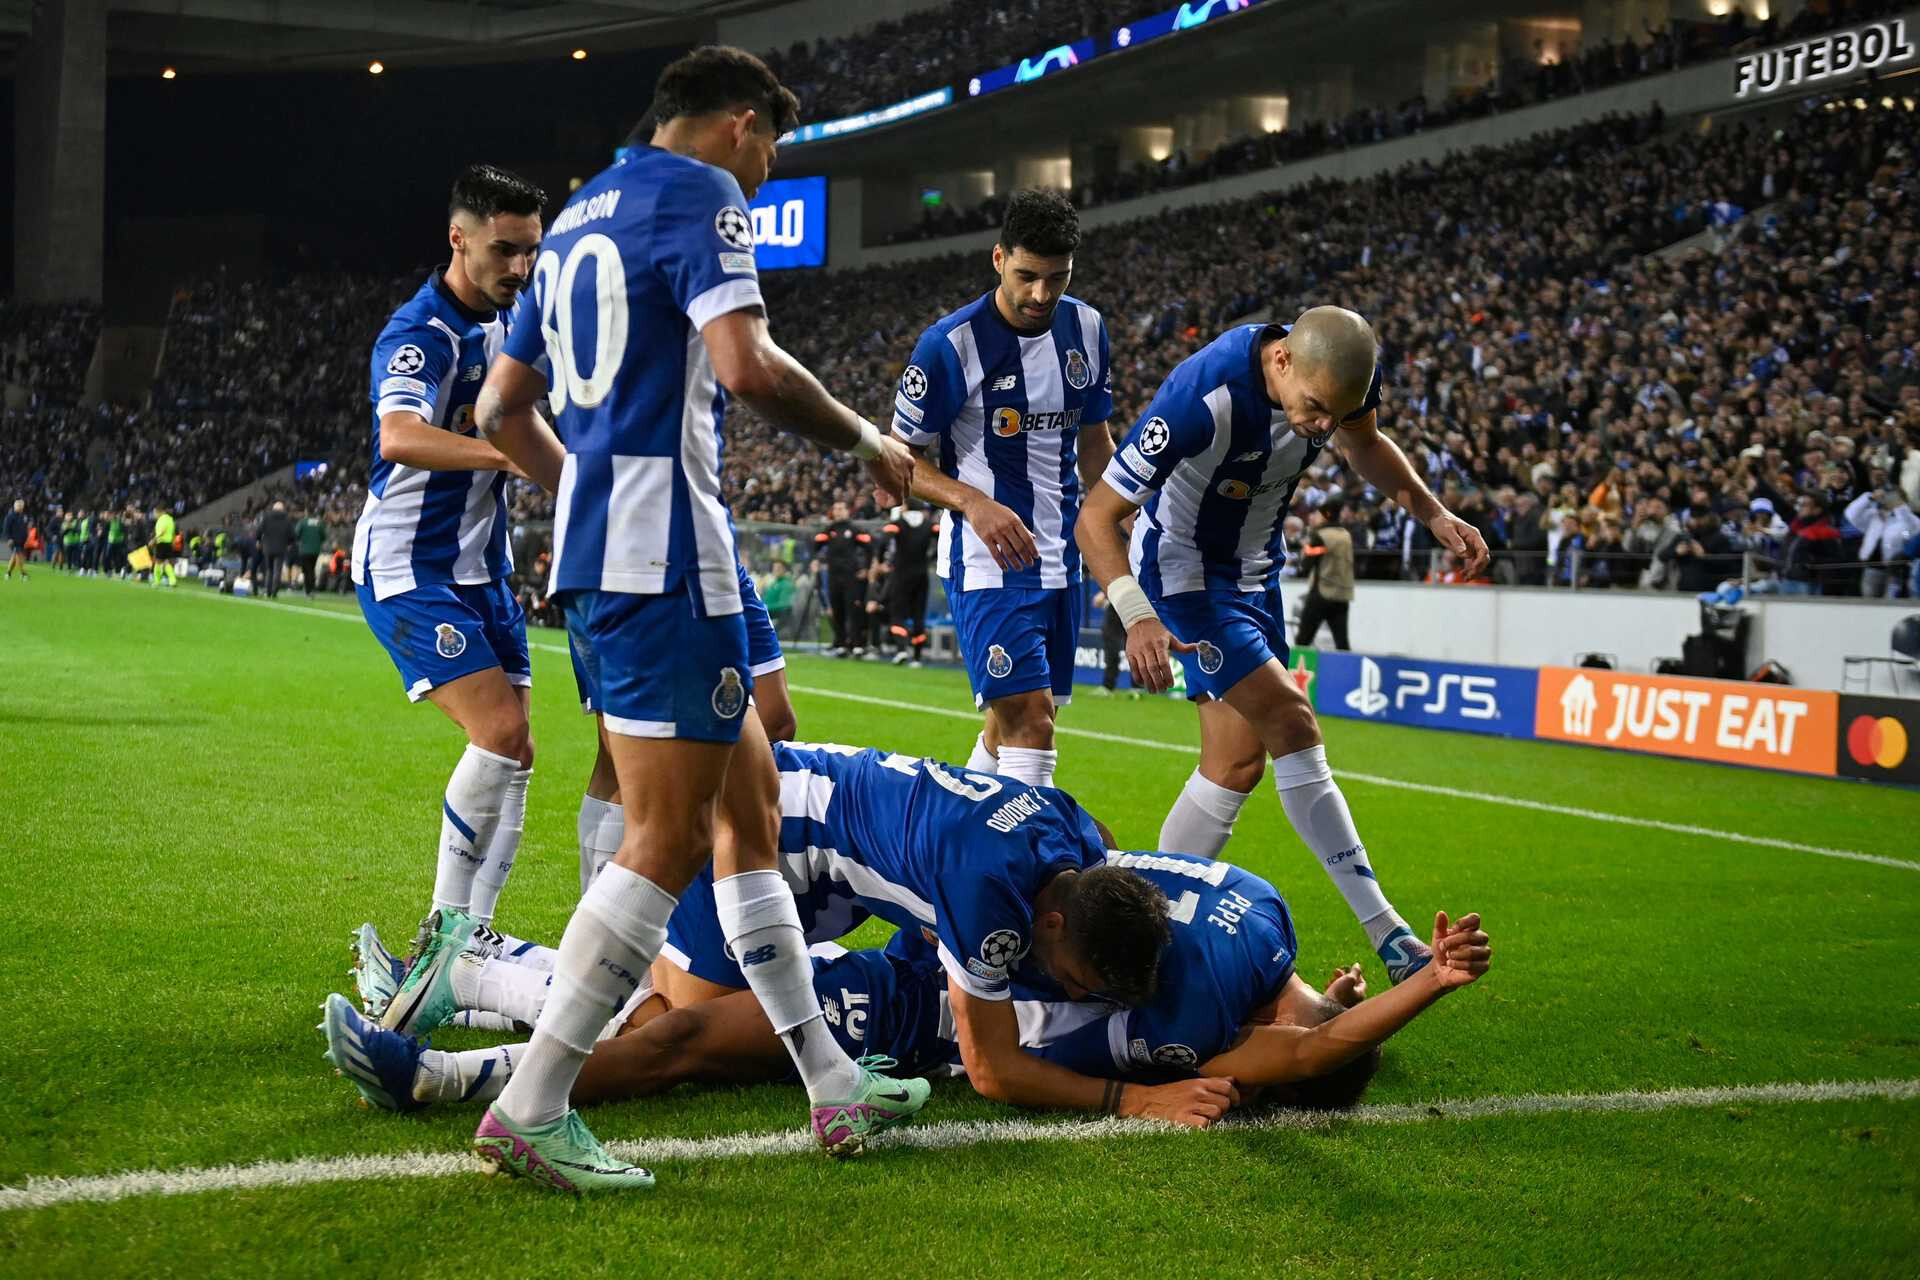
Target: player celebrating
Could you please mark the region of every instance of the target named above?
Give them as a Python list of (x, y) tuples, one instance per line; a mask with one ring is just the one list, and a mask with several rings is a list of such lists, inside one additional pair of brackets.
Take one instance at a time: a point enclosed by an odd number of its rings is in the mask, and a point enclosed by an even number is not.
[(523, 611), (508, 586), (511, 564), (503, 493), (509, 461), (475, 434), (474, 405), (484, 371), (506, 340), (508, 308), (529, 276), (541, 235), (542, 190), (492, 165), (473, 165), (460, 175), (451, 192), (448, 235), (452, 259), (387, 321), (371, 357), (372, 459), (367, 500), (354, 531), (351, 572), (364, 616), (397, 667), (409, 701), (429, 700), (463, 729), (469, 741), (445, 788), (432, 905), (489, 921), (517, 852), (533, 758), (527, 708), (531, 677)]
[[(1127, 656), (1134, 684), (1156, 693), (1171, 686), (1170, 647), (1178, 650), (1201, 721), (1201, 760), (1162, 826), (1160, 847), (1212, 857), (1220, 852), (1271, 754), (1276, 788), (1290, 823), (1339, 888), (1396, 983), (1426, 964), (1429, 952), (1387, 901), (1330, 768), (1311, 704), (1287, 673), (1278, 572), (1285, 553), (1281, 525), (1298, 480), (1336, 433), (1352, 470), (1427, 524), (1438, 541), (1478, 572), (1488, 555), (1478, 531), (1446, 510), (1377, 427), (1380, 380), (1373, 329), (1358, 314), (1335, 306), (1307, 310), (1293, 326), (1250, 325), (1234, 328), (1175, 368), (1088, 498), (1076, 535), (1088, 564), (1127, 627)], [(1120, 526), (1144, 503), (1128, 549)]]
[(1076, 211), (1062, 195), (1023, 189), (1012, 194), (992, 259), (998, 282), (993, 290), (937, 322), (919, 338), (895, 400), (894, 433), (917, 448), (938, 444), (938, 467), (917, 470), (914, 494), (957, 513), (941, 525), (938, 556), (976, 703), (987, 712), (967, 767), (1051, 786), (1057, 760), (1053, 719), (1071, 695), (1080, 606), (1080, 567), (1072, 532), (1083, 489), (1100, 476), (1114, 449), (1104, 424), (1112, 412), (1108, 338), (1101, 314), (1066, 294), (1080, 237)]
[[(480, 419), (500, 448), (557, 495), (556, 543), (549, 589), (561, 595), (614, 768), (625, 821), (621, 849), (588, 886), (557, 951), (553, 986), (520, 1069), (479, 1126), (474, 1149), (493, 1167), (568, 1191), (651, 1186), (651, 1174), (613, 1158), (568, 1107), (569, 1089), (604, 1022), (631, 996), (659, 950), (677, 895), (712, 857), (718, 914), (756, 995), (795, 1061), (813, 1103), (813, 1130), (833, 1153), (855, 1154), (868, 1133), (908, 1117), (925, 1104), (925, 1082), (894, 1083), (854, 1064), (824, 1031), (792, 895), (773, 866), (777, 778), (756, 724), (738, 752), (752, 683), (732, 527), (719, 487), (720, 426), (730, 394), (803, 437), (857, 454), (881, 490), (903, 494), (911, 483), (911, 455), (832, 397), (767, 335), (744, 192), (758, 189), (773, 165), (777, 138), (796, 122), (797, 100), (756, 57), (731, 47), (700, 47), (662, 71), (650, 113), (650, 141), (635, 136), (619, 161), (582, 186), (555, 221), (515, 335), (487, 379)], [(716, 846), (714, 812), (723, 779), (765, 795), (756, 830), (734, 827)], [(532, 412), (547, 393), (564, 448)]]

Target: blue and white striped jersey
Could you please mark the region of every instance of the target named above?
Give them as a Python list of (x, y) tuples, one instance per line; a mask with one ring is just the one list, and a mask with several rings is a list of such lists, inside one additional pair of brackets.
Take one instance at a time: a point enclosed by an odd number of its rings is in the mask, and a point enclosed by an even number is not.
[(639, 145), (579, 188), (550, 226), (506, 353), (546, 373), (553, 420), (567, 453), (556, 501), (555, 547), (549, 591), (585, 589), (658, 595), (686, 588), (700, 616), (723, 616), (741, 611), (731, 517), (720, 492), (721, 433), (728, 393), (718, 384), (701, 330), (720, 315), (762, 305), (747, 203), (736, 180), (723, 169), (655, 148)]
[(1078, 582), (1080, 566), (1072, 528), (1083, 495), (1076, 470), (1076, 431), (1106, 421), (1112, 411), (1108, 337), (1101, 314), (1071, 296), (1062, 296), (1047, 332), (1030, 336), (1017, 331), (999, 314), (992, 291), (932, 325), (920, 338), (898, 388), (893, 421), (894, 434), (916, 448), (940, 441), (940, 469), (1010, 508), (1032, 530), (1039, 553), (1037, 564), (1012, 573), (1003, 572), (960, 514), (942, 523), (936, 564), (955, 590), (1009, 587), (1033, 589), (1063, 588)]
[[(1280, 406), (1269, 400), (1259, 354), (1266, 341), (1283, 336), (1292, 326), (1253, 325), (1235, 327), (1181, 363), (1166, 379), (1147, 411), (1118, 448), (1102, 479), (1131, 502), (1145, 505), (1132, 533), (1131, 562), (1135, 575), (1149, 595), (1162, 596), (1213, 588), (1252, 593), (1276, 586), (1285, 554), (1282, 525), (1295, 488), (1331, 435), (1296, 435)], [(1344, 420), (1359, 423), (1381, 402), (1379, 365), (1362, 406)]]
[(386, 413), (410, 410), (432, 425), (466, 436), (475, 434), (474, 405), (489, 363), (501, 349), (507, 334), (506, 320), (495, 311), (478, 312), (465, 307), (436, 271), (414, 296), (395, 312), (375, 342), (371, 359), (370, 398), (373, 404), (372, 459), (367, 498), (354, 532), (350, 572), (355, 583), (371, 585), (377, 601), (429, 584), (482, 585), (508, 576), (513, 566), (506, 536), (505, 471), (428, 471), (388, 461), (381, 456), (380, 419)]
[(1008, 999), (1013, 975), (1033, 941), (1033, 899), (1056, 873), (1101, 865), (1107, 850), (1090, 817), (1066, 794), (915, 757), (837, 745), (774, 743), (781, 784), (780, 861), (812, 940), (841, 936), (869, 913), (929, 939), (947, 973), (973, 995), (990, 1000)]

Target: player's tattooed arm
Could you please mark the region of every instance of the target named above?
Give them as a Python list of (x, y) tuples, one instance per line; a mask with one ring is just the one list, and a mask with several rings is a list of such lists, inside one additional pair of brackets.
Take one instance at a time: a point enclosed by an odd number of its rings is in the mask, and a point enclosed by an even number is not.
[(490, 448), (508, 465), (498, 469), (511, 469), (540, 485), (550, 493), (557, 491), (565, 458), (565, 447), (535, 407), (546, 390), (546, 381), (537, 369), (503, 353), (493, 360), (475, 406), (476, 426)]
[(1444, 911), (1435, 920), (1432, 961), (1416, 975), (1379, 996), (1359, 1001), (1338, 1015), (1310, 1028), (1292, 1023), (1257, 1024), (1244, 1027), (1232, 1047), (1200, 1066), (1201, 1073), (1227, 1077), (1244, 1087), (1275, 1085), (1309, 1079), (1337, 1069), (1386, 1041), (1447, 992), (1474, 982), (1490, 968), (1491, 945), (1476, 913), (1451, 922)]
[(1397, 444), (1378, 430), (1377, 412), (1371, 412), (1357, 423), (1342, 424), (1338, 434), (1342, 451), (1357, 474), (1376, 489), (1394, 498), (1399, 505), (1432, 532), (1436, 540), (1466, 563), (1470, 576), (1477, 576), (1486, 566), (1490, 554), (1480, 531), (1447, 510), (1420, 477)]
[(970, 1082), (982, 1096), (1011, 1105), (1078, 1110), (1154, 1119), (1195, 1129), (1208, 1126), (1239, 1100), (1230, 1082), (1222, 1078), (1204, 1078), (1154, 1086), (1127, 1084), (1086, 1076), (1035, 1056), (1019, 1046), (1016, 1015), (1011, 1000), (983, 1000), (949, 977), (949, 991), (961, 1054)]

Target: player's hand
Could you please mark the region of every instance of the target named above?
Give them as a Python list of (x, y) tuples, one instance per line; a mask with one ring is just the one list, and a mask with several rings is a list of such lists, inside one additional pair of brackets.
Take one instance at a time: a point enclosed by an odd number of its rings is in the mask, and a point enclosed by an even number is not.
[(901, 504), (912, 491), (913, 453), (900, 441), (889, 435), (882, 435), (879, 453), (872, 459), (864, 461), (863, 465), (875, 487), (876, 498), (880, 506), (889, 507)]
[(1354, 1007), (1365, 999), (1368, 993), (1361, 965), (1356, 963), (1344, 968), (1337, 968), (1324, 992), (1325, 996), (1348, 1008)]
[(982, 495), (969, 503), (962, 513), (975, 534), (986, 546), (998, 566), (1004, 571), (1015, 571), (1036, 563), (1039, 557), (1036, 542), (1030, 530), (1010, 508)]
[(1184, 653), (1193, 652), (1197, 646), (1178, 640), (1155, 618), (1144, 618), (1127, 630), (1126, 653), (1133, 684), (1151, 693), (1164, 692), (1172, 687), (1172, 670), (1169, 650)]
[(1216, 1121), (1240, 1100), (1232, 1080), (1223, 1078), (1201, 1078), (1154, 1086), (1128, 1086), (1121, 1115), (1150, 1118), (1189, 1128), (1204, 1128)]
[(1490, 554), (1482, 535), (1475, 527), (1443, 508), (1426, 524), (1434, 537), (1445, 549), (1454, 553), (1461, 560), (1469, 577), (1478, 577), (1488, 564)]
[(1432, 940), (1433, 958), (1429, 965), (1442, 991), (1470, 985), (1489, 970), (1491, 959), (1490, 937), (1480, 927), (1480, 916), (1473, 912), (1451, 923), (1445, 910), (1436, 913)]

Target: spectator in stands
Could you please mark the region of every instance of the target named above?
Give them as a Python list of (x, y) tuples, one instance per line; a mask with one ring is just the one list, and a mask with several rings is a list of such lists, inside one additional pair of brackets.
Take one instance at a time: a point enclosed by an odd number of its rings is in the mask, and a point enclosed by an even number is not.
[(1789, 533), (1782, 556), (1778, 589), (1781, 594), (1820, 595), (1832, 571), (1842, 563), (1845, 555), (1839, 530), (1831, 521), (1824, 496), (1816, 492), (1804, 492), (1797, 499), (1795, 518), (1789, 523)]
[(1920, 517), (1916, 516), (1905, 496), (1897, 487), (1886, 485), (1871, 492), (1861, 494), (1845, 507), (1844, 517), (1847, 524), (1862, 534), (1857, 553), (1862, 565), (1861, 594), (1869, 598), (1896, 597), (1905, 589), (1905, 575), (1898, 561), (1901, 549), (1920, 531)]
[(1680, 592), (1695, 594), (1717, 590), (1721, 582), (1739, 574), (1739, 556), (1718, 515), (1709, 507), (1701, 507), (1687, 522), (1682, 535), (1674, 540), (1666, 553), (1672, 566), (1669, 572)]
[(790, 637), (795, 588), (789, 566), (783, 561), (775, 559), (767, 576), (757, 584), (776, 635), (782, 638)]

